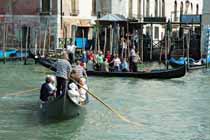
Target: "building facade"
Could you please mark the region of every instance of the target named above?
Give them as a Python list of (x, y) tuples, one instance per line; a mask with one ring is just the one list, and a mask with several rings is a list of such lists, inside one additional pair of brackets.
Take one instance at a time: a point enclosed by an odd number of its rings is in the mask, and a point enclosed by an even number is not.
[[(2, 25), (5, 23), (13, 26), (13, 32), (18, 32), (16, 31), (27, 29), (23, 27), (30, 27), (31, 44), (35, 44), (34, 39), (36, 36), (39, 40), (38, 45), (43, 46), (44, 41), (46, 37), (50, 39), (50, 46), (53, 48), (59, 47), (59, 40), (64, 37), (71, 38), (74, 34), (73, 26), (80, 28), (85, 29), (85, 32), (89, 32), (89, 29), (94, 22), (96, 18), (96, 6), (96, 1), (92, 0), (0, 0), (0, 22)], [(88, 33), (84, 34), (88, 37)]]
[[(90, 39), (92, 38), (92, 30), (91, 26), (95, 24), (95, 20), (100, 17), (107, 14), (117, 14), (122, 15), (130, 19), (136, 19), (143, 22), (145, 17), (165, 17), (173, 22), (179, 22), (180, 15), (185, 14), (202, 14), (202, 0), (0, 0), (0, 23), (13, 23), (13, 26), (24, 27), (30, 27), (30, 32), (31, 36), (38, 36), (42, 41), (38, 43), (43, 45), (43, 39), (47, 31), (50, 42), (50, 46), (59, 47), (59, 39), (64, 37), (71, 38), (84, 36)], [(152, 33), (155, 38), (160, 40), (163, 36), (164, 32), (164, 27), (161, 25), (155, 25), (152, 29)], [(150, 32), (151, 34), (151, 29), (148, 24), (144, 30), (144, 32)], [(31, 43), (35, 45), (35, 42)], [(77, 30), (77, 33), (74, 31)]]
[[(98, 0), (99, 5), (108, 5), (110, 6), (109, 10), (108, 8), (104, 10), (104, 9), (99, 6), (100, 7), (96, 9), (98, 13), (113, 14), (119, 14), (124, 16), (127, 18), (132, 19), (136, 19), (142, 22), (143, 22), (145, 17), (166, 17), (166, 21), (170, 20), (172, 22), (180, 22), (180, 16), (183, 15), (198, 15), (202, 14), (203, 0), (113, 0), (109, 0), (105, 2), (109, 4), (101, 4), (105, 1), (103, 0)], [(153, 35), (155, 38), (160, 40), (163, 36), (164, 32), (163, 26), (161, 25), (154, 25), (153, 30)], [(151, 32), (149, 26), (151, 25), (147, 25), (144, 31), (145, 32)]]

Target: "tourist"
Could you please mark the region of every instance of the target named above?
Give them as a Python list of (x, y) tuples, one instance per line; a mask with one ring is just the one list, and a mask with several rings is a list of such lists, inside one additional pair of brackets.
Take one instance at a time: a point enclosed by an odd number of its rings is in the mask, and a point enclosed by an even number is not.
[(94, 63), (91, 57), (90, 60), (88, 60), (86, 67), (87, 71), (94, 71)]
[(74, 103), (79, 104), (80, 102), (80, 96), (79, 89), (75, 82), (71, 82), (70, 84), (69, 82), (68, 90), (68, 94), (71, 99)]
[(108, 62), (109, 64), (112, 60), (112, 57), (110, 51), (107, 51), (107, 52), (106, 58)]
[(72, 41), (68, 46), (67, 44), (67, 51), (69, 55), (69, 60), (71, 64), (74, 64), (75, 62), (75, 55), (76, 47)]
[(104, 58), (104, 61), (102, 65), (101, 71), (108, 72), (109, 72), (109, 66), (108, 59)]
[(52, 85), (52, 80), (50, 76), (47, 76), (45, 80), (45, 82), (46, 83), (42, 84), (40, 92), (40, 100), (44, 102), (47, 102), (49, 97), (51, 96), (55, 96), (56, 90)]
[(126, 62), (126, 58), (124, 58), (122, 63), (121, 64), (121, 71), (124, 72), (129, 72), (129, 65), (127, 61)]
[(101, 69), (104, 59), (103, 53), (102, 52), (98, 52), (100, 53), (98, 54), (96, 60), (97, 58), (97, 64), (100, 72), (101, 70)]
[(121, 62), (120, 59), (117, 54), (116, 54), (114, 58), (111, 63), (115, 64), (114, 65), (114, 72), (119, 72), (120, 70), (120, 66)]
[(130, 51), (130, 60), (129, 58), (130, 62), (129, 60), (130, 66), (130, 71), (133, 72), (134, 66), (135, 65), (133, 59), (134, 61), (135, 55), (136, 57), (135, 47), (132, 47)]
[(95, 56), (93, 52), (94, 51), (88, 51), (87, 56), (88, 60), (92, 60), (94, 63), (95, 59)]
[(80, 78), (79, 82), (80, 86), (79, 88), (80, 100), (80, 104), (85, 104), (85, 103), (87, 99), (87, 93), (88, 87), (86, 83), (86, 80), (84, 78)]
[(132, 58), (132, 62), (133, 66), (132, 68), (133, 72), (137, 72), (138, 70), (138, 63), (141, 63), (141, 58), (140, 60), (139, 52), (137, 52), (136, 54), (135, 52), (135, 56)]
[(63, 59), (58, 59), (56, 63), (55, 64), (56, 72), (57, 88), (57, 96), (60, 96), (61, 94), (65, 94), (66, 90), (67, 86), (66, 88), (67, 80), (68, 78), (72, 69), (71, 65), (68, 60), (68, 56), (66, 52), (64, 52), (63, 55)]
[(80, 61), (78, 60), (76, 61), (76, 65), (74, 69), (74, 71), (75, 69), (78, 74), (79, 74), (80, 78), (84, 78), (83, 77), (87, 78), (86, 70), (84, 69), (85, 68), (80, 65)]
[(121, 44), (122, 42), (121, 46), (122, 45), (121, 58), (126, 58), (127, 56), (127, 48), (128, 50), (126, 39), (124, 38), (122, 38), (121, 42), (122, 40)]
[(81, 58), (81, 62), (83, 67), (86, 68), (86, 63), (88, 62), (88, 58), (86, 52), (87, 51), (83, 51), (82, 57)]

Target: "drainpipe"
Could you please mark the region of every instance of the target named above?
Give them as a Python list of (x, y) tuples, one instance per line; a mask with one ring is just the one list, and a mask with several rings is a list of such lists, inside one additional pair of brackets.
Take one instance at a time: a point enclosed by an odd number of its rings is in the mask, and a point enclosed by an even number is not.
[(63, 16), (62, 18), (63, 14), (63, 0), (60, 1), (61, 7), (60, 8), (61, 20), (61, 30), (63, 27)]

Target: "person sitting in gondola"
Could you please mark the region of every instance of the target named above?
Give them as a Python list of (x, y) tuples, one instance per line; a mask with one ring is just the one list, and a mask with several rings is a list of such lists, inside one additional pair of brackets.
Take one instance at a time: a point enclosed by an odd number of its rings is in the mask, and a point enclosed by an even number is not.
[(121, 71), (124, 72), (129, 72), (129, 65), (127, 61), (126, 62), (126, 58), (124, 58), (122, 63), (121, 64)]
[(73, 70), (71, 74), (71, 77), (69, 82), (68, 93), (69, 96), (74, 103), (83, 105), (84, 104), (85, 104), (88, 99), (87, 98), (87, 92), (86, 90), (88, 89), (86, 84), (86, 80), (84, 78), (80, 78), (78, 73), (76, 72), (78, 71)]
[(78, 87), (75, 83), (74, 81), (78, 81), (80, 78), (80, 76), (78, 72), (74, 69), (73, 69), (70, 76), (71, 78), (69, 79), (68, 88), (68, 95), (74, 103), (79, 104), (80, 100), (79, 88)]
[(40, 100), (44, 102), (47, 102), (48, 101), (50, 96), (51, 96), (55, 97), (56, 95), (56, 88), (54, 88), (52, 81), (53, 83), (53, 78), (52, 80), (51, 76), (47, 76), (45, 80), (45, 82), (46, 83), (42, 84), (40, 92)]
[(83, 77), (87, 78), (87, 74), (85, 69), (83, 69), (85, 68), (80, 65), (80, 61), (78, 60), (77, 59), (76, 65), (74, 69), (79, 75), (81, 79)]
[(80, 98), (80, 104), (83, 104), (81, 105), (85, 104), (88, 99), (86, 98), (88, 97), (87, 94), (88, 87), (86, 83), (86, 80), (84, 78), (80, 78), (79, 82), (80, 86), (79, 88)]
[(119, 72), (120, 71), (120, 67), (121, 61), (117, 54), (116, 54), (114, 58), (111, 63), (115, 64), (114, 65), (114, 72)]

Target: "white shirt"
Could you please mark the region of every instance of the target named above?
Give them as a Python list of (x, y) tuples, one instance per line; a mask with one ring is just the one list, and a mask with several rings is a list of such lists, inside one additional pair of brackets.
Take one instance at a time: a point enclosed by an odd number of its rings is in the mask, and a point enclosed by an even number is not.
[[(79, 92), (80, 92), (80, 100), (82, 102), (86, 101), (86, 98), (88, 98), (86, 96), (87, 91), (86, 90), (88, 90), (88, 88), (87, 85), (84, 85), (82, 88), (79, 89)], [(85, 89), (87, 89), (85, 90)]]
[(75, 83), (73, 83), (69, 84), (69, 86), (70, 90), (68, 90), (68, 94), (71, 99), (74, 103), (79, 104), (80, 100), (80, 95), (78, 87)]
[(70, 53), (75, 53), (76, 46), (74, 45), (67, 45), (67, 51)]
[(123, 49), (127, 49), (127, 43), (125, 42), (121, 43), (123, 44)]
[(119, 58), (114, 58), (113, 62), (114, 60), (114, 66), (120, 66), (121, 62)]
[(130, 53), (132, 57), (135, 56), (136, 56), (135, 49), (131, 49), (131, 52)]

